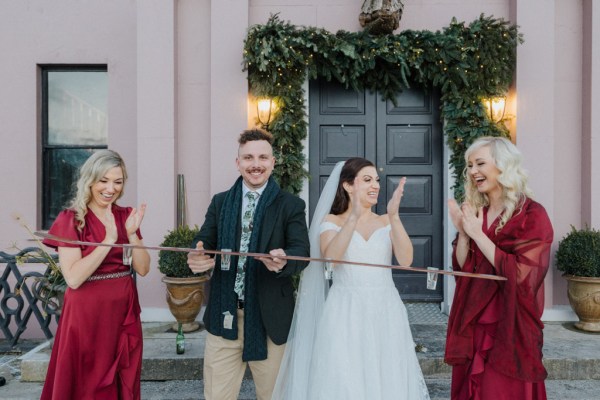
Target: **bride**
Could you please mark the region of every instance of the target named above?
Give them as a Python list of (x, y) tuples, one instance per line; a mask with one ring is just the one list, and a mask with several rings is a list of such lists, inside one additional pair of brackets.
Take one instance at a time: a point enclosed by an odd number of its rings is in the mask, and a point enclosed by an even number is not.
[[(417, 358), (405, 308), (394, 284), (390, 269), (340, 264), (333, 268), (333, 284), (329, 290), (324, 278), (324, 265), (313, 261), (303, 273), (298, 291), (298, 298), (291, 331), (273, 395), (273, 400), (358, 399), (404, 399), (409, 400), (430, 399)], [(413, 257), (412, 244), (403, 226), (398, 213), (406, 178), (401, 179), (387, 206), (387, 214), (380, 216), (372, 212), (372, 207), (377, 204), (380, 186), (376, 169), (370, 161), (362, 158), (352, 158), (336, 165), (322, 193), (310, 226), (311, 257), (382, 264), (391, 264), (392, 252), (401, 265), (410, 265)]]

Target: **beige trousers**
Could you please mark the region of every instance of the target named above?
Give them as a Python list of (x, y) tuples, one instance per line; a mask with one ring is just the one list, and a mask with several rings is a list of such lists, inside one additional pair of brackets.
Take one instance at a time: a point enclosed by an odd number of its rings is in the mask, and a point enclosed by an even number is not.
[(267, 344), (268, 356), (267, 360), (246, 362), (242, 361), (242, 356), (244, 340), (244, 315), (243, 310), (238, 310), (238, 340), (230, 340), (207, 333), (205, 345), (204, 368), (204, 392), (206, 400), (236, 400), (239, 394), (246, 366), (249, 365), (256, 388), (257, 400), (271, 400), (273, 390), (286, 344), (277, 346), (267, 335)]

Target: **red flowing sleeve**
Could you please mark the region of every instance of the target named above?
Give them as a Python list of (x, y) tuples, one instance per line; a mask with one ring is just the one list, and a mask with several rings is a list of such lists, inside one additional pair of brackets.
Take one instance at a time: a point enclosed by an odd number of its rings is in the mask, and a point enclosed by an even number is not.
[[(480, 279), (456, 278), (456, 288), (448, 323), (448, 333), (445, 352), (445, 361), (452, 365), (464, 364), (473, 358), (473, 339), (474, 329), (487, 305), (496, 299), (500, 314), (494, 345), (490, 351), (488, 360), (491, 367), (504, 374), (518, 379), (535, 382), (542, 381), (548, 375), (542, 363), (543, 327), (541, 320), (544, 304), (544, 279), (549, 266), (551, 244), (553, 240), (553, 229), (545, 209), (538, 203), (527, 199), (520, 210), (516, 211), (500, 232), (496, 233), (494, 225), (486, 233), (496, 246), (494, 265), (489, 262), (473, 242), (470, 243), (470, 251), (462, 270), (472, 272), (502, 275), (508, 279), (502, 283)], [(459, 267), (454, 256), (453, 257), (453, 268)]]
[(544, 281), (550, 262), (550, 252), (554, 234), (552, 226), (545, 209), (540, 204), (528, 199), (520, 212), (515, 214), (493, 241), (496, 243), (495, 264), (498, 274), (507, 278), (498, 294), (502, 310), (495, 344), (490, 353), (490, 363), (495, 369), (518, 379), (536, 382), (546, 378), (547, 373), (542, 363), (543, 325), (541, 318), (544, 307)]
[[(500, 284), (496, 281), (455, 276), (456, 286), (448, 322), (446, 346), (445, 351), (445, 361), (451, 365), (461, 365), (473, 358), (474, 351), (473, 342), (474, 329), (478, 319), (485, 308), (497, 294), (500, 289)], [(456, 256), (456, 239), (453, 244), (452, 264), (454, 270), (487, 274), (497, 274), (493, 267), (473, 242), (469, 242), (469, 251), (462, 267), (458, 263)]]
[[(77, 228), (77, 222), (75, 218), (75, 212), (71, 210), (62, 210), (55, 220), (48, 233), (55, 236), (71, 240), (80, 240), (80, 234)], [(43, 244), (56, 250), (59, 247), (70, 247), (75, 248), (80, 246), (75, 244), (71, 244), (50, 239), (44, 239)]]

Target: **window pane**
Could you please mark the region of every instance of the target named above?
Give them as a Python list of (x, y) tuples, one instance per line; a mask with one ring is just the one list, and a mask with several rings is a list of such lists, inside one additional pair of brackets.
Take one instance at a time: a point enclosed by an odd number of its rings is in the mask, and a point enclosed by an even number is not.
[(86, 146), (103, 145), (107, 144), (107, 111), (108, 79), (106, 71), (47, 71), (48, 92), (48, 132), (47, 141), (48, 145), (82, 145)]
[(56, 217), (68, 204), (75, 194), (75, 187), (80, 167), (96, 149), (46, 149), (46, 159), (47, 181), (45, 185), (44, 203), (47, 208), (44, 217), (43, 229), (48, 229)]

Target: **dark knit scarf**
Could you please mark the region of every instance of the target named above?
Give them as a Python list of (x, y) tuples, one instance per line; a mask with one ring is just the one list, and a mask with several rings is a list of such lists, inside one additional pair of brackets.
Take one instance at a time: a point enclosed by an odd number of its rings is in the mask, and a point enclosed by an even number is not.
[[(211, 281), (210, 300), (210, 315), (211, 333), (233, 341), (238, 338), (237, 317), (237, 298), (234, 287), (238, 261), (238, 256), (231, 256), (229, 271), (222, 271), (220, 267), (221, 260), (219, 255), (216, 260), (217, 266)], [(244, 361), (250, 361), (263, 360), (267, 358), (267, 344), (266, 333), (259, 308), (257, 286), (259, 262), (252, 257), (248, 257), (246, 262), (245, 285), (244, 325), (244, 347), (242, 357)], [(242, 178), (241, 176), (227, 193), (219, 215), (218, 234), (218, 249), (237, 249), (239, 244), (237, 233), (240, 225), (240, 216), (243, 192), (242, 187)], [(273, 202), (280, 190), (279, 186), (271, 177), (256, 206), (253, 218), (253, 228), (247, 252), (257, 252), (261, 228), (267, 206)], [(224, 329), (224, 318), (227, 311), (233, 316), (233, 322), (232, 329)]]

